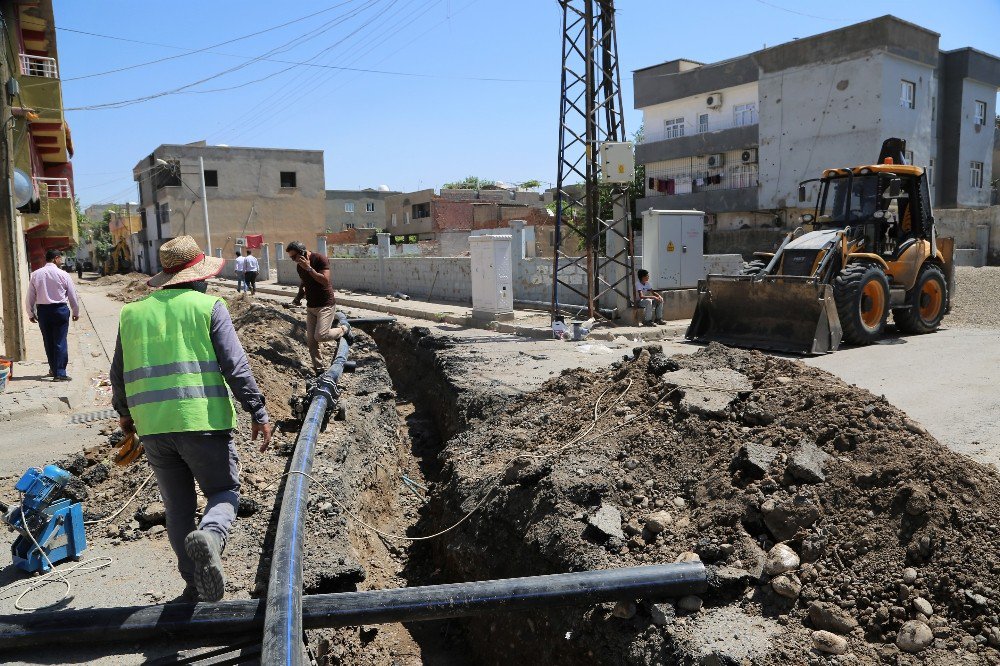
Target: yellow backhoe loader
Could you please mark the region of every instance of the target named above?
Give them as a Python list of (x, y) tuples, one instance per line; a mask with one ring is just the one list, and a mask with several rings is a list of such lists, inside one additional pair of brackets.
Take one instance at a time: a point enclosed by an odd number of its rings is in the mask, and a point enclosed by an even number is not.
[(103, 265), (103, 275), (124, 274), (131, 272), (133, 268), (131, 253), (128, 243), (123, 238), (110, 250), (108, 256)]
[(699, 283), (698, 305), (685, 337), (699, 341), (718, 341), (730, 345), (797, 353), (816, 354), (837, 350), (842, 341), (855, 345), (869, 345), (882, 337), (890, 310), (897, 328), (904, 333), (926, 333), (936, 330), (949, 309), (953, 282), (953, 239), (936, 237), (925, 169), (904, 163), (905, 140), (894, 138), (884, 141), (877, 164), (824, 170), (821, 178), (800, 183), (799, 199), (804, 202), (807, 184), (820, 183), (814, 214), (802, 215), (803, 226), (788, 234), (775, 253), (755, 253), (756, 260), (746, 263), (740, 276), (710, 275)]

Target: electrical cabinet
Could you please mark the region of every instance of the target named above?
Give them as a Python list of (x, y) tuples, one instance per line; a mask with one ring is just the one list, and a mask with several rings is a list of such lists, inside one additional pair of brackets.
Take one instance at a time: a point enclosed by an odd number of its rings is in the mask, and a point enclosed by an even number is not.
[(632, 142), (604, 142), (600, 147), (600, 158), (603, 178), (604, 182), (620, 184), (631, 183), (635, 178), (635, 162)]
[(699, 280), (704, 278), (704, 213), (696, 210), (656, 210), (650, 209), (643, 212), (643, 245), (642, 265), (650, 274), (650, 282), (654, 289), (675, 289), (696, 287)]
[(508, 319), (513, 317), (512, 252), (512, 235), (492, 235), (470, 236), (471, 274), (472, 285), (473, 317), (479, 319)]

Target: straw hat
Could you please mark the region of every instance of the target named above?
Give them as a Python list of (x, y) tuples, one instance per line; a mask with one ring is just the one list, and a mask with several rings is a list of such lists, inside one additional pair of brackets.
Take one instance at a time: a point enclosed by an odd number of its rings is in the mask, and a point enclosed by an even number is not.
[(169, 285), (203, 280), (216, 275), (222, 270), (225, 260), (219, 257), (206, 256), (192, 236), (184, 235), (170, 240), (162, 245), (159, 250), (160, 263), (165, 269), (148, 280), (147, 284), (151, 287), (163, 287)]

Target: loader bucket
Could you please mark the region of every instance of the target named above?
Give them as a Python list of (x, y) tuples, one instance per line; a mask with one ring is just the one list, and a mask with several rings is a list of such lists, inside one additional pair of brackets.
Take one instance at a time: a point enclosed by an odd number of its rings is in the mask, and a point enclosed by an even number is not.
[(687, 339), (698, 341), (715, 341), (734, 346), (804, 354), (818, 354), (838, 350), (842, 333), (831, 286), (810, 277), (774, 276), (730, 276), (710, 275), (699, 283), (697, 308), (686, 334)]

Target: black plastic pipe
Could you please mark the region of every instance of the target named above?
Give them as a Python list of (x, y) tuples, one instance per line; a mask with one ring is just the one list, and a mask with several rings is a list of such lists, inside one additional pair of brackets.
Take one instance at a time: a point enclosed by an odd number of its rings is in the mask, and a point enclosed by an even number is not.
[(355, 317), (347, 319), (347, 323), (351, 325), (366, 325), (390, 323), (394, 323), (397, 321), (396, 317), (390, 316), (373, 316), (371, 317)]
[[(336, 386), (347, 362), (350, 347), (344, 337), (338, 342), (337, 353), (331, 366), (317, 381), (317, 387), (300, 430), (286, 479), (272, 555), (272, 562), (266, 599), (261, 661), (265, 664), (283, 664), (299, 666), (303, 663), (302, 590), (302, 555), (306, 513), (310, 480), (317, 438), (326, 418), (327, 411), (336, 405)], [(338, 324), (350, 327), (347, 318), (341, 313), (337, 313)]]
[[(410, 622), (643, 599), (659, 600), (703, 593), (708, 587), (706, 569), (701, 562), (692, 562), (419, 587), (306, 596), (302, 601), (301, 626), (292, 646), (295, 654), (301, 654), (301, 630), (398, 622)], [(212, 603), (180, 604), (73, 610), (0, 616), (0, 649), (48, 644), (116, 642), (164, 638), (192, 638), (224, 645), (231, 636), (255, 631), (265, 626), (264, 604), (259, 600), (236, 600)], [(280, 663), (269, 660), (262, 654), (263, 664)]]

